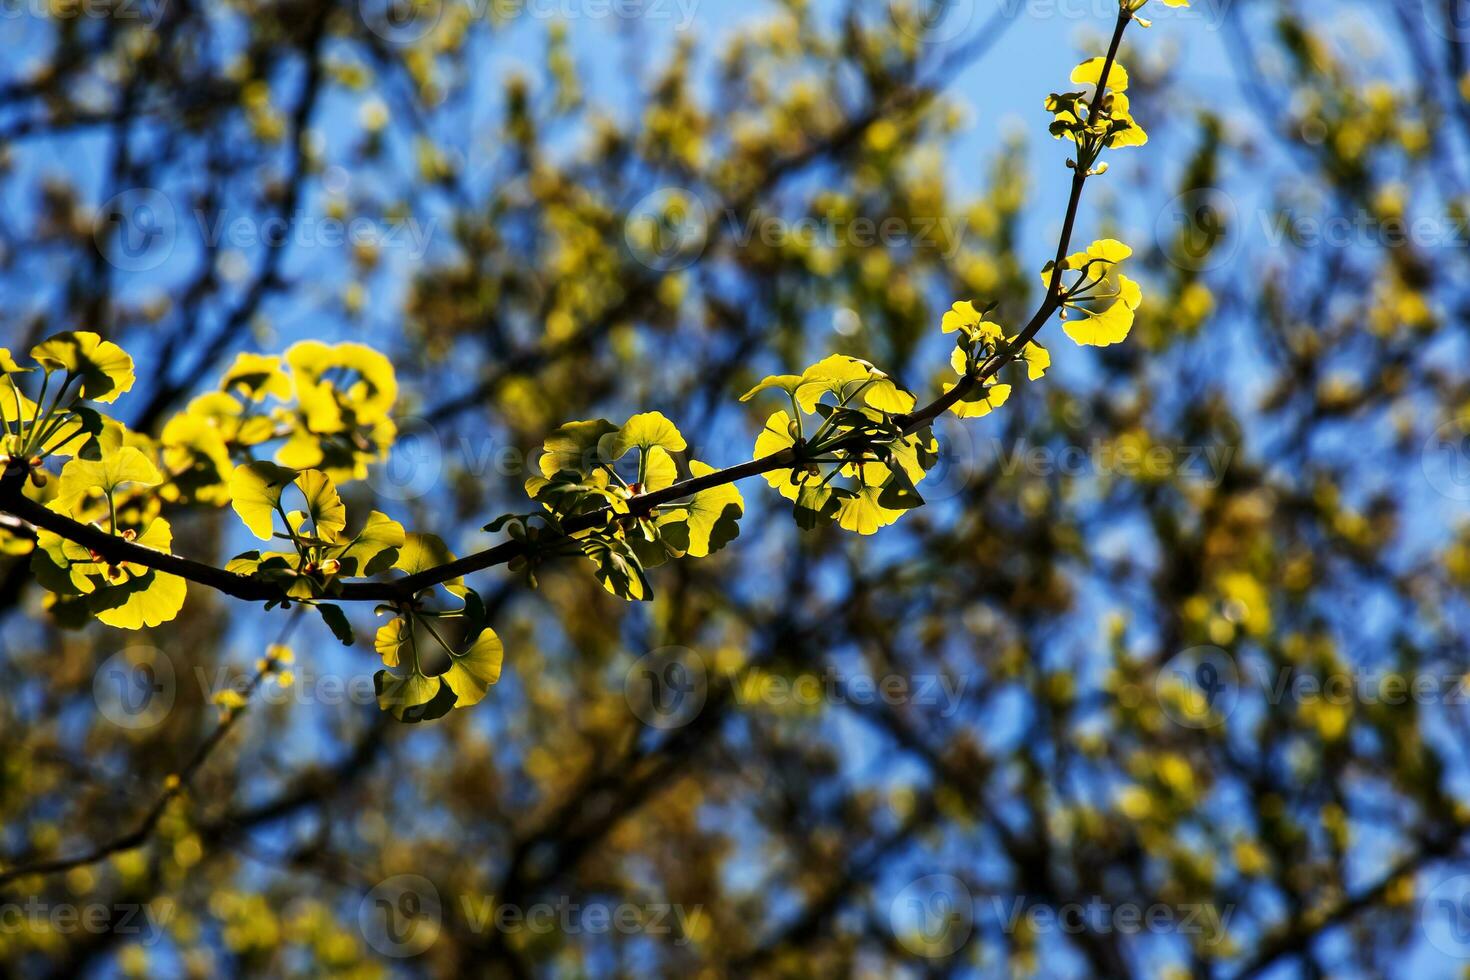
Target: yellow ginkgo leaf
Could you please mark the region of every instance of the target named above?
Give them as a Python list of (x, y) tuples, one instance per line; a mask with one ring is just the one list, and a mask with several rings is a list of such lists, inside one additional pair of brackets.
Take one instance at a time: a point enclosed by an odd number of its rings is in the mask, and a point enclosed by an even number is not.
[[(1011, 391), (1011, 386), (1007, 384), (994, 384), (978, 393), (969, 400), (962, 399), (954, 403), (949, 410), (961, 418), (982, 418), (1001, 406), (1007, 401)], [(943, 389), (947, 392), (955, 386), (946, 384)]]
[(304, 497), (314, 536), (324, 541), (335, 542), (346, 526), (346, 511), (335, 486), (329, 477), (320, 470), (308, 469), (298, 474), (294, 482)]
[(671, 421), (659, 412), (647, 412), (632, 416), (617, 430), (600, 437), (598, 447), (603, 459), (610, 462), (618, 460), (634, 447), (647, 452), (651, 447), (658, 446), (669, 452), (683, 451), (686, 447), (685, 439)]
[(640, 491), (645, 493), (665, 489), (677, 480), (677, 468), (673, 459), (662, 446), (655, 445), (646, 451), (643, 479)]
[(1073, 307), (1080, 316), (1067, 319), (1063, 325), (1064, 331), (1074, 342), (1084, 346), (1107, 346), (1123, 341), (1129, 333), (1142, 298), (1141, 290), (1138, 284), (1120, 274), (1117, 278), (1118, 290), (1116, 299), (1102, 311), (1091, 311), (1077, 307)]
[(451, 658), (451, 666), (442, 676), (443, 683), (447, 684), (456, 696), (455, 707), (473, 706), (482, 699), (490, 687), (500, 679), (503, 661), (503, 645), (495, 632), (487, 627), (479, 635), (465, 652)]
[[(689, 530), (688, 554), (694, 557), (704, 557), (718, 550), (739, 534), (738, 520), (743, 513), (744, 501), (738, 489), (732, 484), (725, 484), (696, 493), (686, 506), (686, 519)], [(703, 462), (695, 460), (690, 463), (691, 474), (696, 477), (714, 472), (714, 468)]]
[[(771, 415), (757, 437), (754, 448), (754, 453), (757, 459), (789, 448), (794, 445), (795, 439), (791, 432), (792, 418), (786, 411), (782, 410)], [(769, 484), (784, 496), (791, 500), (796, 500), (798, 492), (797, 486), (791, 482), (789, 469), (779, 469), (766, 472), (763, 476)]]
[(98, 619), (106, 625), (124, 629), (136, 629), (155, 627), (176, 617), (186, 598), (187, 587), (184, 578), (150, 569), (145, 574), (130, 579), (121, 586), (100, 590), (90, 601), (90, 607)]
[(162, 476), (152, 462), (136, 447), (122, 446), (104, 455), (100, 460), (71, 459), (63, 466), (58, 483), (58, 492), (52, 506), (62, 513), (75, 514), (77, 508), (93, 490), (107, 494), (124, 484), (135, 483), (145, 486), (155, 486), (162, 482)]
[(240, 352), (221, 378), (220, 388), (225, 391), (238, 391), (251, 401), (259, 401), (269, 395), (285, 401), (291, 397), (292, 388), (290, 379), (282, 368), (282, 359), (278, 356)]
[(53, 370), (64, 370), (82, 379), (81, 395), (88, 399), (101, 402), (111, 402), (132, 388), (135, 379), (133, 362), (130, 356), (114, 343), (102, 340), (98, 334), (87, 331), (69, 331), (51, 337), (32, 348), (31, 355), (41, 366)]
[(228, 486), (232, 507), (253, 535), (262, 540), (270, 540), (273, 532), (273, 519), (285, 487), (294, 481), (298, 471), (266, 461), (254, 461), (235, 468), (230, 477)]
[[(1078, 65), (1071, 74), (1070, 79), (1074, 84), (1095, 86), (1098, 82), (1106, 59), (1102, 57), (1095, 57)], [(1129, 79), (1127, 71), (1115, 60), (1108, 71), (1107, 88), (1120, 93), (1128, 89)]]
[(779, 390), (792, 395), (803, 382), (802, 376), (789, 374), (767, 376), (740, 397), (740, 402), (746, 402), (761, 392), (768, 390)]
[(565, 422), (545, 439), (539, 465), (542, 475), (548, 478), (563, 470), (585, 474), (595, 469), (599, 463), (598, 448), (599, 441), (603, 436), (616, 432), (618, 427), (606, 419)]
[(1050, 354), (1045, 348), (1033, 342), (1027, 341), (1019, 356), (1027, 368), (1028, 379), (1033, 381), (1041, 379), (1051, 364)]
[(836, 518), (839, 526), (846, 530), (865, 535), (875, 534), (880, 528), (892, 524), (902, 515), (902, 511), (889, 510), (877, 502), (882, 491), (881, 486), (864, 484), (850, 495), (844, 495), (839, 501)]
[(991, 341), (999, 339), (1002, 333), (1000, 325), (986, 320), (983, 314), (976, 310), (970, 301), (960, 301), (953, 304), (951, 309), (942, 316), (941, 329), (945, 334), (963, 330), (973, 338)]
[(388, 667), (398, 667), (402, 662), (401, 649), (410, 642), (409, 628), (405, 619), (401, 617), (395, 617), (378, 629), (374, 639), (374, 648), (381, 658), (384, 665)]

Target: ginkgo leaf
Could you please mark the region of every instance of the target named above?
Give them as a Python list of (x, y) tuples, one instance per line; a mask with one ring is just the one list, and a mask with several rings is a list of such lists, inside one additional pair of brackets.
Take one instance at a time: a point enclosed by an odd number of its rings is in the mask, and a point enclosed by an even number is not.
[(902, 512), (889, 509), (880, 504), (881, 486), (862, 485), (854, 491), (840, 492), (836, 517), (839, 527), (863, 535), (874, 534), (881, 528), (894, 522)]
[(1110, 305), (1101, 311), (1090, 311), (1077, 307), (1073, 308), (1082, 315), (1064, 321), (1063, 328), (1068, 337), (1083, 346), (1106, 346), (1123, 341), (1131, 330), (1136, 310), (1143, 300), (1139, 285), (1125, 276), (1119, 275), (1117, 279), (1118, 285), (1118, 295)]
[[(411, 576), (455, 561), (455, 556), (438, 536), (426, 533), (410, 532), (405, 535), (404, 542), (392, 567)], [(466, 590), (461, 576), (442, 583), (444, 587), (453, 594), (463, 596)]]
[(941, 321), (941, 329), (943, 333), (963, 332), (975, 339), (981, 339), (991, 342), (999, 339), (1002, 333), (1000, 325), (985, 319), (985, 315), (976, 310), (971, 301), (960, 301), (954, 303), (949, 311), (944, 314)]
[[(392, 364), (384, 355), (362, 344), (347, 342), (334, 345), (309, 340), (296, 343), (285, 352), (285, 360), (290, 367), (297, 400), (313, 432), (338, 432), (344, 425), (343, 409), (350, 411), (358, 424), (368, 424), (388, 417), (397, 396), (397, 382)], [(333, 379), (344, 374), (348, 375), (345, 384)]]
[(375, 575), (392, 567), (398, 558), (399, 550), (406, 542), (405, 531), (399, 523), (374, 509), (369, 515), (362, 529), (337, 558), (343, 563), (343, 575), (365, 577)]
[(617, 431), (617, 426), (605, 419), (566, 422), (550, 434), (545, 441), (539, 467), (543, 476), (549, 478), (563, 470), (586, 474), (595, 469), (599, 462), (597, 447), (602, 437)]
[(162, 482), (162, 476), (152, 462), (136, 447), (122, 446), (97, 460), (77, 458), (69, 460), (62, 468), (58, 482), (58, 493), (52, 505), (62, 513), (75, 514), (78, 506), (95, 490), (107, 495), (128, 482), (154, 487)]
[[(771, 415), (757, 437), (754, 448), (754, 457), (759, 458), (793, 447), (795, 440), (791, 432), (792, 418), (786, 411), (780, 410)], [(768, 471), (762, 475), (770, 485), (788, 499), (796, 500), (798, 489), (796, 485), (791, 482), (789, 470), (779, 469)]]
[(916, 402), (913, 395), (899, 388), (894, 382), (881, 372), (874, 371), (871, 382), (863, 391), (864, 401), (873, 409), (892, 414), (903, 414), (912, 410)]
[(803, 413), (811, 413), (824, 395), (833, 394), (840, 402), (871, 377), (870, 368), (866, 363), (847, 355), (833, 354), (810, 366), (803, 372), (801, 385), (796, 389), (796, 398)]
[(645, 412), (630, 417), (621, 428), (600, 438), (597, 445), (602, 459), (610, 462), (618, 460), (630, 450), (636, 448), (647, 451), (656, 445), (671, 453), (683, 451), (686, 447), (686, 441), (675, 425), (660, 412)]
[(799, 375), (784, 374), (769, 376), (761, 380), (758, 384), (751, 388), (740, 397), (740, 402), (746, 402), (761, 392), (768, 390), (779, 390), (785, 392), (789, 395), (794, 393), (803, 382), (803, 377)]
[(428, 704), (438, 696), (443, 683), (440, 677), (429, 677), (415, 671), (401, 677), (388, 671), (380, 671), (375, 676), (378, 703), (381, 710), (389, 711), (400, 720), (425, 720), (410, 714), (411, 709)]
[(273, 530), (273, 517), (279, 505), (282, 491), (296, 479), (297, 471), (266, 461), (254, 461), (235, 468), (230, 477), (229, 486), (231, 505), (251, 533), (262, 540), (270, 540)]
[[(1095, 57), (1078, 65), (1071, 74), (1070, 79), (1074, 84), (1096, 86), (1100, 78), (1106, 59), (1102, 57)], [(1127, 71), (1115, 60), (1109, 68), (1106, 87), (1116, 92), (1124, 92), (1129, 86), (1129, 77)]]
[[(986, 416), (1006, 402), (1011, 392), (1011, 386), (1007, 384), (994, 384), (983, 390), (978, 390), (970, 398), (957, 401), (949, 409), (960, 418), (978, 418)], [(944, 389), (947, 393), (953, 386), (945, 384)]]
[(582, 552), (595, 564), (595, 575), (609, 593), (628, 600), (647, 600), (652, 598), (652, 590), (637, 555), (630, 548), (627, 543), (619, 540), (590, 537), (580, 542)]
[(664, 489), (673, 484), (678, 478), (677, 467), (673, 459), (663, 447), (656, 445), (647, 450), (643, 465), (644, 469), (641, 491), (646, 493)]
[(240, 352), (221, 378), (220, 388), (225, 391), (237, 391), (251, 401), (259, 401), (268, 396), (273, 396), (283, 401), (289, 399), (292, 393), (291, 381), (283, 369), (282, 360), (279, 356)]
[(155, 627), (176, 617), (186, 598), (187, 586), (184, 578), (155, 570), (149, 570), (145, 574), (131, 578), (123, 585), (99, 590), (88, 603), (99, 621), (116, 628), (135, 629)]
[(1033, 342), (1028, 341), (1020, 352), (1020, 360), (1024, 362), (1027, 368), (1028, 379), (1033, 381), (1041, 379), (1051, 364), (1050, 354), (1045, 348)]
[(407, 621), (401, 617), (395, 617), (379, 628), (375, 633), (374, 648), (381, 658), (384, 665), (388, 667), (398, 667), (402, 662), (402, 648), (410, 642), (410, 631)]
[(134, 365), (131, 357), (113, 342), (102, 340), (98, 334), (87, 331), (69, 331), (52, 336), (31, 349), (31, 357), (45, 368), (68, 371), (82, 380), (81, 395), (86, 399), (108, 403), (132, 388), (135, 379)]
[(163, 463), (171, 476), (165, 492), (169, 500), (190, 500), (213, 504), (223, 504), (229, 497), (227, 482), (232, 471), (228, 447), (219, 430), (206, 419), (192, 414), (182, 413), (172, 417), (165, 426), (160, 438), (163, 448)]
[(442, 675), (442, 681), (456, 694), (456, 707), (472, 706), (482, 699), (490, 687), (498, 681), (501, 675), (503, 659), (503, 645), (495, 632), (487, 627), (483, 629), (464, 653), (451, 657), (451, 667)]
[(304, 498), (315, 537), (326, 542), (335, 542), (346, 526), (346, 511), (335, 486), (329, 477), (320, 470), (308, 469), (299, 473), (293, 481)]
[(14, 358), (9, 349), (4, 348), (0, 348), (0, 375), (6, 375), (22, 373), (29, 373), (35, 369), (22, 367)]
[[(704, 557), (718, 550), (739, 535), (739, 519), (743, 513), (744, 503), (742, 495), (733, 484), (725, 484), (696, 493), (685, 506), (689, 538), (686, 552), (692, 557)], [(690, 462), (691, 475), (698, 477), (714, 472), (714, 468), (703, 462), (695, 460)]]

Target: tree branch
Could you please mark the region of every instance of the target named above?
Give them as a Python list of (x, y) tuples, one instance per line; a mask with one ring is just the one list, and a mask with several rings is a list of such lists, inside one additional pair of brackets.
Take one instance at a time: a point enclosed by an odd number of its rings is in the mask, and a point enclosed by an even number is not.
[[(249, 602), (287, 599), (281, 587), (186, 558), (150, 549), (66, 517), (22, 495), (27, 472), (24, 461), (12, 461), (0, 479), (0, 510), (87, 547), (112, 564), (128, 562), (168, 573)], [(1008, 345), (992, 354), (980, 368), (924, 407), (894, 418), (903, 432), (913, 434), (1009, 365), (1061, 306), (1061, 266), (1071, 242), (1088, 173), (1085, 161), (1076, 161), (1070, 195), (1047, 293), (1026, 326)], [(359, 602), (406, 603), (422, 590), (454, 579), (506, 563), (526, 552), (523, 543), (511, 540), (485, 550), (393, 581), (344, 583), (341, 592), (323, 599)], [(660, 505), (675, 502), (699, 492), (798, 464), (799, 456), (795, 449), (786, 449), (701, 476), (687, 479), (660, 490), (631, 497), (628, 502), (630, 514), (645, 515)], [(1121, 8), (1091, 104), (1092, 115), (1099, 110), (1125, 29), (1132, 18), (1132, 12)], [(610, 506), (562, 521), (564, 531), (570, 535), (604, 526), (614, 516)]]

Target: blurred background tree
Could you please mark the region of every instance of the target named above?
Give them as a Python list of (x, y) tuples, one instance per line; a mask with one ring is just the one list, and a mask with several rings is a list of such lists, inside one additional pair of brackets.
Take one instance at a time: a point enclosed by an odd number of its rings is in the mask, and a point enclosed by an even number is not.
[[(1470, 31), (1454, 1), (1197, 0), (1189, 12), (1150, 7), (1121, 54), (1150, 146), (1116, 163), (1081, 224), (1132, 243), (1148, 297), (1127, 343), (1101, 350), (1052, 341), (1055, 369), (981, 423), (944, 423), (927, 507), (874, 538), (795, 528), (777, 494), (751, 481), (740, 547), (657, 570), (652, 603), (621, 603), (579, 569), (547, 568), (536, 591), (502, 570), (478, 577), (507, 650), (504, 679), (475, 710), (401, 726), (373, 704), (368, 645), (344, 649), (314, 619), (288, 628), (296, 663), (262, 683), (220, 738), (218, 693), (250, 676), (286, 619), (195, 589), (177, 621), (140, 633), (57, 629), (22, 555), (0, 563), (3, 865), (107, 852), (69, 871), (0, 883), (0, 960), (16, 975), (1044, 975), (1455, 975), (1470, 961), (1465, 587), (1470, 583), (1464, 212), (1470, 175)], [(152, 434), (241, 351), (278, 351), (302, 337), (361, 341), (389, 354), (399, 373), (398, 446), (345, 496), (468, 550), (490, 543), (483, 521), (526, 506), (523, 462), (561, 421), (656, 408), (678, 421), (697, 455), (723, 466), (746, 459), (765, 414), (735, 401), (757, 379), (839, 351), (871, 359), (918, 392), (950, 376), (938, 318), (954, 299), (972, 299), (1014, 330), (1035, 305), (1069, 181), (1040, 101), (1105, 40), (1116, 5), (1001, 1), (934, 10), (878, 4), (595, 3), (35, 1), (0, 16), (0, 337), (18, 349), (60, 329), (92, 329), (129, 347), (141, 371), (122, 418)], [(174, 550), (220, 563), (244, 545), (233, 514), (179, 509)]]

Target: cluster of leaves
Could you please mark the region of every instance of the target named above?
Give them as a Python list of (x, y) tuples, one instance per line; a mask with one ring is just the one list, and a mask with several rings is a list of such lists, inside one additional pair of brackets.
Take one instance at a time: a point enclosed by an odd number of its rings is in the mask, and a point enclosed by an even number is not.
[(841, 528), (870, 535), (924, 502), (916, 488), (939, 457), (937, 443), (927, 425), (915, 433), (905, 433), (904, 416), (914, 408), (915, 399), (869, 362), (844, 355), (833, 355), (805, 369), (802, 374), (768, 376), (741, 397), (745, 402), (766, 391), (785, 393), (791, 410), (778, 410), (768, 418), (754, 445), (758, 457), (789, 450), (794, 457), (792, 467), (765, 473), (765, 479), (793, 504), (797, 523), (806, 530), (835, 521)]
[[(293, 346), (281, 357), (241, 353), (224, 374), (217, 390), (201, 394), (165, 423), (157, 439), (131, 430), (97, 410), (133, 387), (134, 365), (129, 354), (92, 332), (74, 331), (51, 336), (29, 352), (35, 367), (22, 366), (8, 351), (0, 350), (3, 379), (3, 464), (19, 463), (30, 475), (25, 494), (56, 512), (142, 547), (168, 553), (173, 532), (160, 510), (163, 503), (220, 506), (237, 496), (236, 475), (262, 472), (252, 456), (269, 442), (281, 463), (317, 467), (319, 506), (336, 497), (330, 479), (365, 477), (368, 463), (384, 456), (396, 433), (389, 415), (397, 390), (392, 365), (380, 354), (360, 344), (326, 345), (312, 340)], [(186, 596), (185, 579), (128, 562), (112, 563), (84, 546), (42, 529), (32, 538), (6, 529), (5, 551), (31, 555), (34, 574), (49, 589), (60, 622), (80, 627), (92, 617), (121, 628), (153, 627), (176, 616)], [(51, 457), (68, 459), (54, 482), (41, 467)], [(359, 543), (348, 561), (353, 571), (366, 566)], [(309, 570), (325, 588), (331, 578), (316, 567)], [(293, 582), (289, 595), (308, 594), (307, 586)], [(267, 573), (279, 573), (278, 562), (270, 562)]]
[[(512, 568), (523, 568), (534, 585), (536, 565), (557, 554), (581, 554), (594, 564), (596, 576), (608, 592), (626, 599), (648, 600), (653, 594), (644, 569), (681, 557), (706, 557), (736, 538), (745, 502), (733, 484), (723, 484), (650, 506), (639, 498), (669, 489), (682, 479), (703, 477), (715, 472), (713, 466), (687, 455), (687, 442), (676, 426), (658, 411), (633, 415), (620, 427), (604, 419), (566, 422), (546, 439), (539, 465), (541, 473), (526, 480), (525, 491), (546, 510), (537, 516), (550, 534), (530, 523), (530, 516), (503, 518), (486, 526), (489, 531), (504, 527), (525, 545), (524, 554)], [(600, 525), (568, 533), (563, 524), (572, 517), (600, 515)]]
[[(394, 609), (395, 616), (377, 631), (374, 645), (385, 667), (373, 676), (379, 706), (404, 722), (418, 722), (440, 718), (453, 708), (471, 706), (479, 702), (500, 677), (503, 659), (503, 645), (496, 632), (487, 625), (483, 599), (457, 578), (443, 584), (444, 592), (461, 601), (458, 609), (432, 610), (417, 602)], [(437, 536), (412, 534), (397, 557), (396, 567), (411, 574), (454, 560), (454, 556)]]
[[(132, 360), (120, 348), (88, 332), (54, 336), (30, 352), (43, 376), (34, 400), (21, 390), (25, 370), (0, 351), (11, 396), (4, 410), (6, 461), (20, 460), (36, 498), (56, 512), (144, 548), (169, 553), (172, 529), (159, 512), (163, 504), (229, 505), (260, 540), (287, 542), (290, 549), (245, 552), (229, 561), (224, 571), (274, 587), (266, 608), (295, 602), (315, 607), (341, 641), (353, 643), (352, 627), (337, 602), (349, 580), (441, 569), (455, 558), (439, 538), (413, 533), (375, 509), (352, 531), (337, 483), (361, 478), (394, 442), (397, 383), (389, 360), (362, 344), (297, 343), (281, 357), (241, 353), (214, 390), (200, 395), (164, 424), (156, 442), (80, 403), (111, 401), (133, 385)], [(646, 570), (674, 558), (708, 556), (736, 538), (745, 503), (733, 479), (690, 455), (684, 434), (660, 412), (645, 412), (616, 425), (605, 419), (566, 422), (547, 437), (539, 469), (524, 485), (540, 512), (500, 517), (485, 529), (506, 532), (518, 546), (511, 564), (534, 588), (540, 566), (555, 558), (581, 555), (607, 592), (628, 600), (648, 600), (654, 594)], [(925, 503), (918, 488), (939, 457), (927, 412), (915, 413), (916, 397), (865, 359), (834, 353), (797, 374), (768, 376), (740, 398), (780, 391), (790, 405), (769, 415), (753, 449), (767, 481), (791, 502), (803, 530), (830, 524), (869, 535)], [(380, 705), (403, 720), (423, 720), (478, 701), (499, 676), (503, 650), (477, 594), (456, 578), (441, 583), (459, 607), (426, 609), (423, 588), (379, 610), (393, 614), (374, 642), (386, 668), (376, 675)], [(40, 530), (32, 562), (60, 617), (77, 625), (89, 616), (125, 629), (155, 626), (176, 616), (186, 597), (185, 579), (126, 560), (113, 561), (55, 532)], [(961, 418), (981, 418), (1005, 403), (1011, 391), (998, 372), (1017, 359), (1034, 382), (1050, 367), (1050, 354), (1026, 333), (1012, 336), (967, 300), (945, 313), (940, 328), (956, 337), (951, 363), (960, 380), (944, 385), (948, 409)], [(1074, 341), (1103, 347), (1126, 337), (1142, 297), (1137, 284), (1116, 272), (1131, 250), (1110, 238), (1041, 271)], [(1140, 145), (1146, 138), (1128, 114), (1126, 72), (1108, 59), (1092, 59), (1073, 72), (1073, 82), (1098, 86), (1106, 67), (1110, 87), (1089, 106), (1085, 91), (1052, 97), (1053, 131), (1077, 141), (1079, 167), (1088, 173), (1104, 147)], [(47, 457), (73, 455), (53, 487), (40, 468)], [(64, 377), (48, 405), (45, 395), (56, 372)], [(255, 458), (269, 443), (275, 461)]]

